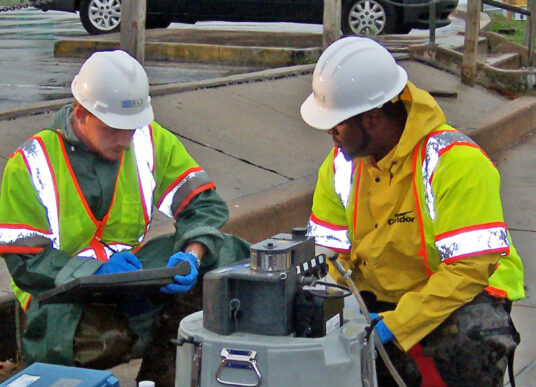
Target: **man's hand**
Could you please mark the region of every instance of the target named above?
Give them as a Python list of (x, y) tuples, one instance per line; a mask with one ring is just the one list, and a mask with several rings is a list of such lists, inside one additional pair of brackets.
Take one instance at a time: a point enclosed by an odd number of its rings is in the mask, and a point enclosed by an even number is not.
[[(396, 337), (394, 335), (383, 321), (384, 320), (380, 320), (375, 326), (376, 333), (379, 337), (383, 345), (384, 345)], [(379, 317), (379, 315), (375, 313), (370, 313), (370, 317), (372, 321), (373, 320)]]
[(176, 283), (169, 284), (165, 286), (160, 288), (161, 292), (168, 294), (173, 294), (184, 293), (188, 291), (195, 285), (198, 275), (197, 260), (191, 253), (178, 252), (171, 256), (168, 262), (167, 267), (174, 267), (179, 263), (183, 261), (188, 261), (190, 264), (190, 273), (184, 276), (176, 275), (173, 278)]
[(120, 252), (118, 253), (114, 253), (109, 260), (109, 261), (100, 266), (94, 274), (96, 275), (109, 274), (119, 273), (126, 272), (138, 271), (142, 268), (142, 264), (135, 255), (130, 252)]

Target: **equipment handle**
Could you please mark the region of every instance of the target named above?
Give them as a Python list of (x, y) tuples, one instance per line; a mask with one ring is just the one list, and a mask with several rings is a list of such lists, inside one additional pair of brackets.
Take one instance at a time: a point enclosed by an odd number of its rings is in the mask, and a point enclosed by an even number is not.
[[(216, 372), (216, 380), (221, 384), (230, 386), (247, 387), (256, 387), (260, 386), (262, 380), (262, 376), (257, 366), (256, 357), (256, 351), (235, 350), (223, 348), (220, 353), (222, 360)], [(252, 384), (224, 381), (226, 380), (221, 379), (220, 375), (224, 367), (237, 368), (243, 368), (252, 369), (255, 373), (257, 380), (256, 384)]]

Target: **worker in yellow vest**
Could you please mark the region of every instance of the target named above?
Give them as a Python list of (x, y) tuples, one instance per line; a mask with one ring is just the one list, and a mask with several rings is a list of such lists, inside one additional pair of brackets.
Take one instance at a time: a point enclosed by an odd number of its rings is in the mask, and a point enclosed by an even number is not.
[[(352, 276), (374, 318), (380, 318), (376, 331), (408, 385), (439, 386), (502, 386), (507, 364), (519, 342), (519, 336), (510, 319), (511, 303), (524, 297), (522, 262), (515, 249), (504, 221), (499, 193), (500, 180), (497, 168), (480, 147), (466, 135), (448, 125), (441, 109), (429, 94), (408, 81), (407, 73), (384, 47), (369, 38), (349, 37), (335, 41), (320, 57), (313, 73), (312, 93), (301, 106), (301, 115), (306, 123), (329, 134), (335, 145), (320, 168), (308, 229), (318, 245), (337, 251), (344, 266), (352, 271)], [(395, 383), (385, 368), (378, 360), (378, 384), (383, 387)], [(340, 276), (331, 268), (330, 273), (340, 281)]]
[[(173, 299), (173, 295), (188, 292), (196, 282), (199, 270), (213, 267), (226, 237), (218, 229), (229, 219), (227, 206), (215, 190), (215, 185), (203, 168), (190, 156), (176, 136), (155, 122), (146, 72), (138, 61), (123, 51), (97, 52), (84, 62), (71, 87), (75, 101), (57, 112), (50, 127), (33, 136), (11, 155), (4, 172), (0, 197), (0, 250), (12, 277), (13, 290), (26, 314), (26, 327), (23, 339), (25, 361), (29, 363), (36, 361), (97, 368), (109, 368), (128, 359), (136, 350), (138, 354), (150, 338), (152, 322), (165, 301)], [(189, 262), (191, 269), (189, 275), (173, 277), (175, 282), (161, 288), (164, 300), (149, 300), (131, 305), (127, 299), (122, 307), (87, 304), (39, 304), (33, 296), (79, 277), (175, 266), (182, 261)], [(176, 232), (147, 242), (146, 237), (156, 208), (175, 221)]]

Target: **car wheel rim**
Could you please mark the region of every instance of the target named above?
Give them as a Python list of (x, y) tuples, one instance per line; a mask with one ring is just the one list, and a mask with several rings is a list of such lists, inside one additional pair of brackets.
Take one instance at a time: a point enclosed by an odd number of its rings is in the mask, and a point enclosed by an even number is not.
[(362, 0), (355, 3), (350, 10), (348, 17), (349, 26), (353, 33), (357, 35), (378, 35), (384, 30), (387, 18), (385, 10), (381, 4), (373, 0)]
[(93, 0), (89, 2), (88, 11), (88, 16), (91, 23), (96, 28), (102, 31), (110, 31), (117, 27), (120, 23), (120, 0)]

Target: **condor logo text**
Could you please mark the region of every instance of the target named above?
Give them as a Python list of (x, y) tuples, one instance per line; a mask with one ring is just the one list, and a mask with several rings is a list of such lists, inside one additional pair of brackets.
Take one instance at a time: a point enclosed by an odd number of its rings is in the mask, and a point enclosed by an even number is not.
[(392, 225), (396, 223), (411, 223), (415, 221), (415, 217), (413, 216), (409, 216), (409, 214), (413, 211), (409, 211), (400, 213), (394, 215), (394, 217), (389, 219), (388, 222), (389, 225)]

